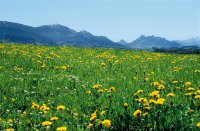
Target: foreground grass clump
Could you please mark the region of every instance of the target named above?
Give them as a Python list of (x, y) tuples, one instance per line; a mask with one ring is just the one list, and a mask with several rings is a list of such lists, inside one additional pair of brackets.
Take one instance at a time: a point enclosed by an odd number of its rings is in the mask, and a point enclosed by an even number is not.
[(0, 130), (56, 130), (60, 131), (69, 130), (99, 130), (103, 129), (110, 130), (199, 130), (200, 126), (200, 55), (188, 55), (166, 54), (138, 51), (132, 51), (108, 49), (94, 49), (67, 47), (56, 47), (25, 45), (12, 45), (0, 44)]

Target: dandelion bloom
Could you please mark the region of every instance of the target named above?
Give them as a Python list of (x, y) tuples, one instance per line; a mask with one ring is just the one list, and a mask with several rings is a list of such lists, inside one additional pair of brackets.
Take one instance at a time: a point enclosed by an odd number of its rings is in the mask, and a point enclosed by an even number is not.
[(94, 125), (91, 123), (89, 123), (89, 127), (92, 127)]
[(67, 131), (67, 127), (63, 126), (61, 127), (59, 127), (55, 130), (60, 131)]
[(111, 91), (115, 91), (115, 87), (111, 87), (110, 86), (109, 91), (113, 92)]
[(32, 108), (35, 109), (39, 109), (39, 105), (33, 102), (32, 105), (31, 109)]
[(154, 91), (150, 93), (150, 96), (156, 98), (160, 98), (159, 91)]
[(128, 107), (128, 103), (126, 101), (124, 104), (124, 107)]
[(134, 96), (135, 96), (143, 92), (143, 90), (138, 90), (135, 94), (134, 92)]
[(60, 106), (57, 106), (57, 110), (64, 110), (65, 108), (66, 107), (62, 105), (58, 105)]
[(102, 115), (105, 115), (106, 111), (104, 110), (102, 111), (101, 112), (100, 114)]
[(200, 127), (200, 123), (199, 121), (196, 125), (199, 129)]
[(190, 86), (191, 84), (191, 82), (187, 82), (186, 81), (185, 86)]
[(148, 112), (145, 112), (142, 116), (144, 117), (148, 115)]
[(14, 131), (14, 129), (13, 128), (10, 128), (6, 129), (6, 131)]
[(165, 99), (163, 98), (159, 98), (156, 103), (156, 104), (160, 105), (164, 104)]
[(134, 117), (138, 117), (142, 112), (142, 111), (138, 109), (139, 110), (136, 110), (133, 114)]
[(158, 88), (160, 90), (165, 88), (165, 86), (161, 84), (160, 84), (159, 83)]
[(48, 121), (45, 121), (43, 122), (42, 123), (43, 126), (48, 126), (52, 125), (52, 122)]
[(195, 98), (196, 99), (200, 99), (200, 95), (196, 95)]
[(93, 87), (95, 89), (100, 87), (102, 85), (98, 84), (94, 84), (96, 85), (93, 85), (92, 89)]
[(97, 91), (100, 93), (103, 93), (103, 90), (101, 89)]
[(101, 122), (101, 123), (107, 127), (108, 128), (110, 128), (111, 124), (111, 121), (107, 119)]
[(59, 118), (55, 116), (53, 117), (49, 120), (54, 121), (59, 120), (57, 119)]
[(177, 81), (173, 81), (172, 84), (177, 84), (179, 82)]
[(168, 97), (172, 97), (176, 95), (172, 93), (168, 93), (167, 95)]

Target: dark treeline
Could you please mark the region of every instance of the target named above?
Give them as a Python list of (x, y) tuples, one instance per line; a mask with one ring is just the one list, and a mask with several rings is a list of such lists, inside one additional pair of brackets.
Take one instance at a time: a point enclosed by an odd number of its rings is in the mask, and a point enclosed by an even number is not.
[(153, 51), (156, 52), (163, 52), (170, 53), (185, 54), (200, 54), (200, 48), (197, 46), (183, 46), (185, 47), (177, 48), (153, 48)]

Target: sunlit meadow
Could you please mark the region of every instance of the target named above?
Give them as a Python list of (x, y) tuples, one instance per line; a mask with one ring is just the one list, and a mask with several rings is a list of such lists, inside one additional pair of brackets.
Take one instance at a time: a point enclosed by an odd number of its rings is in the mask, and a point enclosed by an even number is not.
[(200, 55), (166, 54), (141, 51), (106, 49), (94, 49), (86, 48), (38, 46), (34, 45), (0, 44), (0, 130), (5, 130), (9, 131), (18, 130), (56, 130), (60, 131), (71, 130), (200, 130)]

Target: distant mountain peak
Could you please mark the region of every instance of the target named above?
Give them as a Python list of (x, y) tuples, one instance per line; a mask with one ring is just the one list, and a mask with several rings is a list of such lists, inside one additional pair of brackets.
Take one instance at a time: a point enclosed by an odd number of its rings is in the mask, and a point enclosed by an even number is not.
[(147, 36), (141, 35), (139, 38), (134, 41), (130, 43), (129, 44), (130, 47), (134, 48), (145, 49), (149, 49), (154, 47), (159, 48), (165, 48), (176, 47), (180, 47), (180, 44), (176, 42), (172, 41), (169, 41), (164, 38), (155, 36), (154, 35), (150, 36)]
[(128, 44), (128, 42), (127, 42), (123, 39), (121, 39), (121, 40), (116, 43), (118, 43), (124, 45)]

